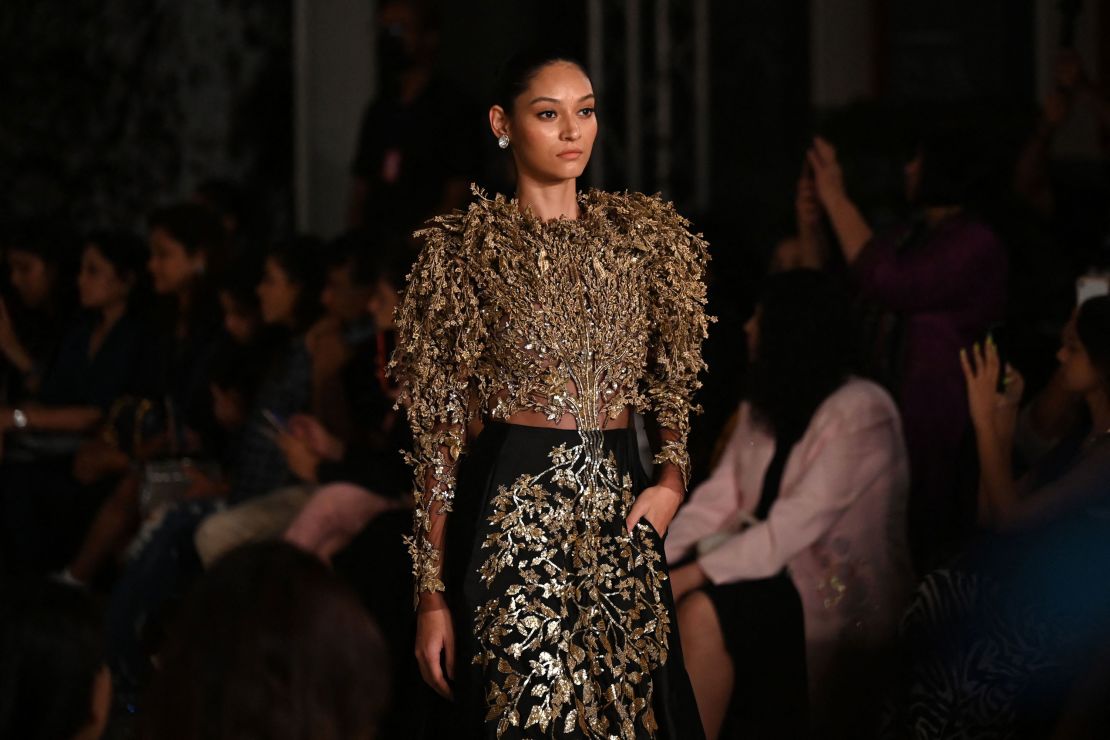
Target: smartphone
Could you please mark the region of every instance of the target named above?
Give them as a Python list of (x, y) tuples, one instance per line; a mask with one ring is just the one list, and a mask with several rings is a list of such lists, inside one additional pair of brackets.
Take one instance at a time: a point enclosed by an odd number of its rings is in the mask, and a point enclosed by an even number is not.
[(283, 434), (287, 432), (287, 424), (286, 420), (267, 409), (263, 409), (262, 414), (265, 419), (273, 428), (276, 433)]

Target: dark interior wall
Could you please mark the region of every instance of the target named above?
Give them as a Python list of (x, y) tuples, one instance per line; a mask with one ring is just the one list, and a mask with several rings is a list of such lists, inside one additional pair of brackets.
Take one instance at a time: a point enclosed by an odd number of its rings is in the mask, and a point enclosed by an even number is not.
[(34, 214), (70, 216), (81, 226), (134, 223), (154, 204), (185, 195), (202, 179), (213, 176), (232, 177), (255, 187), (260, 194), (259, 209), (279, 223), (290, 208), (291, 136), (290, 3), (271, 0), (38, 0), (32, 3), (0, 3), (0, 148), (0, 217), (19, 218)]

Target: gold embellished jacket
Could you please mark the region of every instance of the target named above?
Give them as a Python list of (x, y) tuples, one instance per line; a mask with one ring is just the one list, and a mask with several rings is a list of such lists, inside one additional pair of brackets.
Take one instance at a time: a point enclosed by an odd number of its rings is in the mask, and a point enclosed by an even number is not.
[(415, 532), (407, 540), (413, 559), (417, 593), (443, 590), (440, 557), (444, 536), (443, 515), (452, 510), (457, 459), (466, 451), (466, 428), (478, 415), (503, 420), (519, 410), (538, 411), (554, 422), (571, 413), (579, 429), (597, 429), (606, 417), (616, 418), (626, 408), (654, 415), (663, 442), (654, 463), (674, 465), (688, 480), (687, 434), (698, 372), (704, 368), (700, 346), (707, 333), (704, 272), (708, 257), (705, 241), (689, 231), (689, 223), (658, 196), (590, 191), (579, 195), (579, 218), (542, 221), (501, 195), (490, 200), (478, 190), (469, 210), (435, 218), (415, 236), (424, 240), (397, 312), (397, 344), (389, 368), (402, 387), (398, 404), (406, 408), (415, 448), (405, 456), (415, 471)]

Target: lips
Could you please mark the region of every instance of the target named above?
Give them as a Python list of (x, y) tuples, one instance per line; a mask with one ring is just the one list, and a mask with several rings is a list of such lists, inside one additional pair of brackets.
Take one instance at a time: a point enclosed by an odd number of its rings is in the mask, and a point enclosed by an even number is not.
[(571, 160), (579, 158), (582, 154), (582, 150), (568, 150), (561, 152), (557, 155), (559, 158)]

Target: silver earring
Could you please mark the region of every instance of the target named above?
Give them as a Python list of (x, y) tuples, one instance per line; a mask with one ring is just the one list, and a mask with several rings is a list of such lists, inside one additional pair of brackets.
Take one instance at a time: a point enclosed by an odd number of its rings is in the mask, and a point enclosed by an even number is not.
[(508, 148), (510, 143), (510, 137), (506, 134), (502, 134), (498, 139), (498, 146), (503, 150)]

